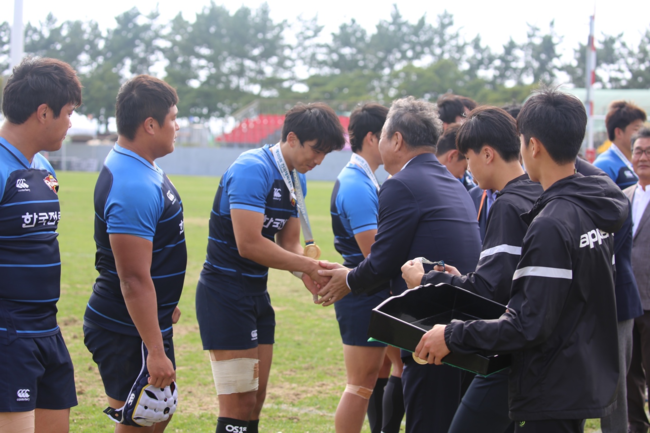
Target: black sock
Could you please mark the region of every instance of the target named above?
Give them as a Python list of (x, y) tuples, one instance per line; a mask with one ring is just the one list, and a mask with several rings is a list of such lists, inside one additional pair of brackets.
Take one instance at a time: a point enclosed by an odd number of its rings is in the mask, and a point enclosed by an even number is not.
[(368, 403), (367, 415), (370, 427), (371, 433), (381, 433), (382, 421), (382, 405), (384, 392), (384, 388), (388, 382), (388, 378), (378, 378)]
[(247, 421), (223, 417), (219, 417), (217, 422), (216, 433), (248, 433), (248, 429), (249, 422)]
[(400, 377), (396, 377), (391, 375), (385, 388), (383, 399), (383, 420), (382, 433), (398, 433), (400, 429), (401, 423), (405, 412), (402, 385), (402, 381)]
[(248, 424), (248, 428), (247, 433), (258, 433), (259, 422), (259, 418), (258, 420), (250, 420)]

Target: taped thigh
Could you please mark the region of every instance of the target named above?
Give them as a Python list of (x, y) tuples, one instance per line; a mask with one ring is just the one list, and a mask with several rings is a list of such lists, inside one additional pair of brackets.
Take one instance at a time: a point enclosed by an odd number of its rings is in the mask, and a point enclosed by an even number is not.
[(360, 386), (348, 384), (347, 385), (344, 392), (356, 395), (364, 399), (369, 400), (373, 392), (373, 389), (368, 388), (361, 386)]
[(22, 412), (0, 412), (0, 432), (25, 433), (34, 433), (35, 427), (35, 410)]
[(211, 365), (217, 394), (220, 395), (257, 391), (259, 387), (259, 360), (250, 358), (238, 358), (234, 359), (221, 361), (211, 361)]

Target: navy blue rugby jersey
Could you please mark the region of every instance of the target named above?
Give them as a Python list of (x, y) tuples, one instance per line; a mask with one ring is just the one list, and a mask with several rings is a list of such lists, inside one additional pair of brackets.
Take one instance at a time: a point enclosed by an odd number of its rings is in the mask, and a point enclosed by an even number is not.
[(157, 295), (159, 323), (163, 336), (172, 335), (172, 313), (180, 298), (184, 282), (187, 261), (182, 202), (173, 184), (159, 167), (151, 164), (137, 154), (116, 144), (107, 157), (98, 178), (94, 193), (96, 258), (95, 265), (99, 273), (85, 313), (84, 320), (114, 332), (135, 336), (139, 335), (125, 305), (109, 239), (109, 234), (129, 234), (149, 240), (153, 243), (151, 275)]
[(616, 147), (613, 143), (608, 149), (597, 157), (593, 164), (602, 170), (622, 189), (624, 189), (637, 183), (638, 182), (638, 178), (631, 167), (624, 158), (625, 158), (619, 150), (618, 153)]
[(56, 304), (60, 295), (61, 262), (56, 231), (60, 217), (60, 209), (58, 197), (58, 185), (53, 168), (42, 155), (36, 153), (31, 164), (21, 152), (4, 139), (0, 138), (0, 217), (0, 339), (6, 336), (10, 338), (21, 337), (29, 338), (53, 335), (59, 332), (56, 317), (57, 309)]
[[(261, 235), (274, 242), (275, 234), (280, 231), (291, 217), (298, 217), (296, 206), (292, 205), (290, 193), (281, 175), (268, 145), (242, 153), (228, 169), (221, 179), (214, 201), (210, 217), (207, 256), (200, 278), (201, 283), (215, 289), (223, 289), (227, 288), (238, 289), (251, 294), (265, 293), (269, 268), (239, 255), (232, 225), (230, 209), (242, 209), (264, 214), (264, 222)], [(306, 180), (304, 174), (298, 174), (304, 192), (306, 195)]]
[(378, 195), (377, 190), (372, 181), (361, 168), (352, 163), (348, 163), (339, 174), (332, 193), (330, 207), (335, 250), (340, 253), (344, 260), (343, 265), (350, 268), (355, 267), (363, 261), (364, 257), (355, 238), (356, 234), (377, 228), (378, 208)]

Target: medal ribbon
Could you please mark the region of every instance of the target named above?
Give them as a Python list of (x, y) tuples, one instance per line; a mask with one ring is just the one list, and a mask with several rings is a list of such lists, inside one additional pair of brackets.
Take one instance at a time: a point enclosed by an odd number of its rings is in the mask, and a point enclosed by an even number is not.
[(370, 179), (379, 192), (380, 186), (376, 178), (369, 165), (365, 159), (359, 155), (355, 153), (353, 153), (349, 162), (356, 165), (363, 170)]
[(313, 237), (305, 204), (304, 200), (304, 196), (298, 174), (294, 168), (293, 173), (293, 180), (285, 161), (281, 152), (280, 145), (276, 144), (270, 148), (281, 175), (285, 183), (291, 194), (292, 202), (297, 203), (299, 218), (306, 245), (309, 245), (314, 243)]

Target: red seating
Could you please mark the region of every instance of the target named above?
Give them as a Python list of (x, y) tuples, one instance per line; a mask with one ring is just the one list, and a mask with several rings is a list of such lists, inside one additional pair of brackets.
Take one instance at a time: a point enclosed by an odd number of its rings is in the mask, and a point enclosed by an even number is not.
[[(223, 134), (214, 140), (219, 143), (254, 146), (265, 144), (276, 134), (280, 132), (284, 122), (285, 115), (267, 114), (262, 114), (254, 118), (245, 119), (238, 124), (231, 132)], [(345, 116), (339, 116), (339, 119), (346, 132), (349, 124), (349, 117)]]

